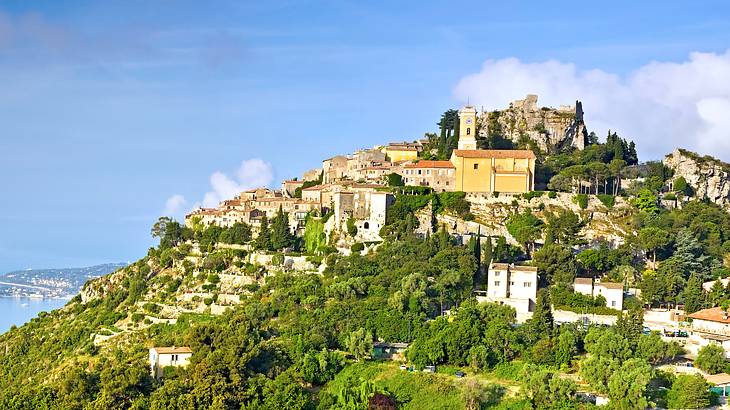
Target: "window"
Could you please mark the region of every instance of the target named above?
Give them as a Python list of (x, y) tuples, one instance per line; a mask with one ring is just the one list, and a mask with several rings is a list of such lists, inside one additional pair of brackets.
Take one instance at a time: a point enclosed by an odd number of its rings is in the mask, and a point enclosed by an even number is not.
[(496, 286), (500, 286), (500, 281), (494, 281), (494, 285)]
[(510, 281), (510, 286), (514, 286), (515, 282), (514, 281)]
[(531, 287), (531, 282), (524, 282), (523, 285), (525, 287)]
[(422, 174), (422, 170), (419, 169), (418, 171), (418, 175), (421, 175)]
[(473, 169), (476, 170), (478, 169), (478, 164), (476, 163), (474, 164), (473, 165)]
[(612, 301), (611, 304), (612, 307), (615, 307), (616, 305), (616, 301)]
[(365, 221), (367, 222), (364, 222), (363, 228), (365, 229), (369, 229), (369, 222)]
[(494, 276), (500, 276), (500, 271), (495, 271)]
[(470, 135), (470, 128), (467, 128), (466, 131), (466, 135)]

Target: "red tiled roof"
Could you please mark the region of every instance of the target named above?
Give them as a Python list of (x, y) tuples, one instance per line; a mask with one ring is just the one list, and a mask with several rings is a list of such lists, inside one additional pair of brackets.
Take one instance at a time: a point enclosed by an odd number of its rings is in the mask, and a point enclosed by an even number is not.
[(408, 168), (455, 168), (453, 164), (449, 161), (441, 160), (442, 161), (434, 160), (421, 160), (415, 163), (407, 164), (403, 167)]
[(690, 318), (710, 321), (728, 324), (730, 324), (730, 320), (724, 313), (722, 307), (716, 307), (714, 308), (704, 309), (696, 312), (689, 315)]
[(528, 159), (536, 159), (534, 152), (530, 150), (454, 150), (453, 152), (457, 157), (476, 158), (505, 158)]

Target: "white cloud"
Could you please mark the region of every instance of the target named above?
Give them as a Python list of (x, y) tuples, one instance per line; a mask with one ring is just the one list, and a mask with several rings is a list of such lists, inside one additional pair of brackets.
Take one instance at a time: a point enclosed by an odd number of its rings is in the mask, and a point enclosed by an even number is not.
[(253, 188), (270, 185), (274, 178), (272, 165), (258, 158), (254, 158), (243, 161), (233, 177), (227, 175), (219, 171), (212, 174), (210, 180), (212, 191), (207, 192), (204, 196), (202, 203), (202, 207), (216, 207), (222, 200), (232, 198), (242, 191)]
[(167, 199), (163, 213), (164, 216), (175, 216), (184, 210), (184, 207), (187, 203), (186, 199), (181, 194), (177, 194), (172, 196)]
[(465, 76), (455, 85), (454, 94), (459, 100), (489, 109), (505, 108), (512, 100), (524, 98), (525, 94), (539, 94), (541, 105), (556, 106), (582, 100), (587, 126), (603, 139), (608, 129), (617, 131), (621, 136), (635, 141), (642, 160), (659, 159), (676, 147), (683, 147), (730, 161), (730, 49), (723, 54), (709, 53), (691, 53), (687, 60), (679, 63), (669, 62), (651, 62), (626, 75), (620, 75), (598, 70), (580, 70), (575, 65), (552, 60), (538, 63), (526, 63), (514, 58), (486, 61), (479, 72)]

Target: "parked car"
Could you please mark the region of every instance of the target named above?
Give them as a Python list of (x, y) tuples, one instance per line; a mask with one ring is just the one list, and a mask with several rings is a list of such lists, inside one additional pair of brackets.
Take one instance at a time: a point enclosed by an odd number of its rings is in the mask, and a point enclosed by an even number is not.
[(432, 366), (425, 366), (423, 370), (423, 372), (428, 373), (435, 373), (436, 369), (436, 367), (431, 365)]
[(643, 335), (644, 334), (648, 334), (647, 335), (651, 333), (651, 329), (646, 326), (644, 326), (642, 330)]
[(466, 374), (462, 371), (458, 371), (454, 373), (455, 377), (459, 378), (463, 378), (465, 375)]
[(401, 364), (399, 367), (399, 369), (403, 371), (408, 370), (408, 366), (404, 364)]

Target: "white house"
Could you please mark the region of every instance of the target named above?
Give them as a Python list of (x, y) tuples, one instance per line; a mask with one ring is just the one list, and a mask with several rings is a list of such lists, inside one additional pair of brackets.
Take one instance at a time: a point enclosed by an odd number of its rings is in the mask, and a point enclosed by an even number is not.
[(716, 344), (722, 347), (725, 351), (726, 358), (730, 359), (730, 316), (728, 312), (719, 307), (704, 309), (688, 315), (692, 319), (692, 330), (688, 342), (685, 347), (690, 353), (696, 355), (702, 347), (712, 344)]
[(154, 347), (149, 349), (149, 359), (151, 370), (153, 377), (158, 378), (162, 378), (164, 368), (168, 366), (179, 367), (186, 367), (192, 354), (192, 350), (188, 347)]
[(487, 282), (487, 289), (486, 296), (478, 296), (477, 300), (504, 304), (514, 307), (517, 313), (518, 320), (531, 315), (534, 310), (536, 301), (538, 282), (537, 268), (530, 266), (517, 266), (512, 264), (498, 263), (492, 263), (488, 269)]
[(594, 282), (592, 278), (576, 278), (574, 282), (573, 287), (575, 292), (594, 297), (601, 295), (605, 298), (607, 307), (621, 311), (623, 308), (623, 298), (624, 294), (623, 289), (623, 284), (614, 282)]

